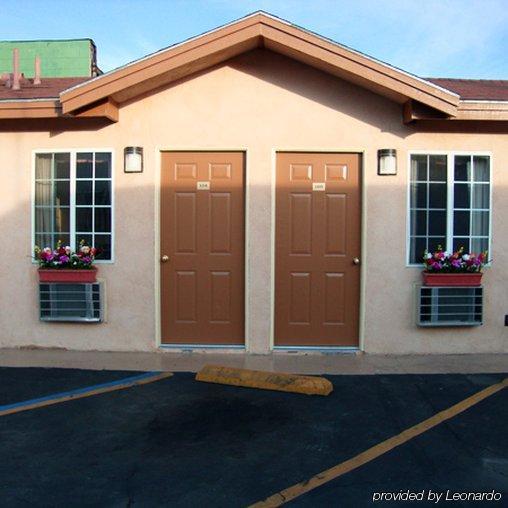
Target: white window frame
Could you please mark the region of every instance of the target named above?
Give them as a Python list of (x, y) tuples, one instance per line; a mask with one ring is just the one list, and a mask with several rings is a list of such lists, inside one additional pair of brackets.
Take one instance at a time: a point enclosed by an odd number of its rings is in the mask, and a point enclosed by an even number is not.
[[(113, 264), (115, 261), (115, 149), (106, 147), (90, 148), (54, 148), (36, 149), (32, 150), (31, 175), (31, 252), (33, 253), (35, 246), (35, 176), (36, 154), (59, 153), (69, 153), (70, 155), (70, 222), (70, 230), (71, 246), (77, 247), (73, 245), (75, 241), (75, 232), (76, 170), (76, 153), (91, 152), (111, 153), (111, 259), (107, 260), (96, 259), (95, 264)], [(37, 263), (34, 258), (33, 263)]]
[(454, 201), (454, 161), (456, 156), (488, 156), (490, 160), (489, 172), (489, 220), (488, 245), (489, 259), (491, 254), (493, 205), (492, 200), (494, 181), (494, 164), (492, 152), (488, 151), (480, 151), (470, 150), (455, 151), (435, 150), (430, 149), (426, 150), (414, 150), (408, 152), (407, 161), (407, 185), (406, 208), (406, 267), (421, 267), (423, 262), (419, 263), (411, 263), (410, 256), (411, 211), (410, 207), (411, 199), (411, 157), (414, 155), (447, 155), (447, 232), (446, 236), (447, 248), (452, 248), (453, 244), (453, 223)]

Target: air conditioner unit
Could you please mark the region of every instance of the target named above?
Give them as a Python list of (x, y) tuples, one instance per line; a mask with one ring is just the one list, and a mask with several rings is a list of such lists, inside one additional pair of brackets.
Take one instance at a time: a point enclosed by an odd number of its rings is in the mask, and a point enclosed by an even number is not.
[(40, 321), (78, 322), (95, 323), (103, 321), (103, 282), (98, 282), (94, 283), (39, 283)]
[(482, 286), (454, 287), (444, 287), (416, 286), (416, 300), (417, 304), (416, 313), (418, 326), (478, 326), (483, 324), (483, 298), (484, 294)]

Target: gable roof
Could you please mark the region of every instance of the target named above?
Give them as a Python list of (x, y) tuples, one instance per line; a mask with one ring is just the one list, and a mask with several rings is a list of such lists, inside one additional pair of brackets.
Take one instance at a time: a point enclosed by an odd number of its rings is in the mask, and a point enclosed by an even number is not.
[(356, 84), (404, 105), (404, 122), (429, 119), (448, 120), (508, 120), (508, 80), (465, 80), (442, 78), (421, 78), (261, 11), (211, 31), (166, 48), (94, 78), (62, 78), (59, 82), (44, 78), (42, 85), (22, 87), (20, 91), (0, 87), (0, 118), (81, 117), (99, 117), (118, 121), (118, 105), (192, 74), (223, 62), (250, 50), (261, 48), (276, 52)]
[(402, 104), (410, 98), (448, 115), (453, 115), (460, 100), (459, 95), (436, 84), (415, 76), (265, 13), (257, 12), (230, 24), (184, 42), (167, 48), (64, 91), (60, 97), (64, 113), (70, 113), (100, 100), (111, 99), (117, 103), (121, 103), (188, 75), (225, 61), (244, 52), (261, 47), (277, 52), (372, 90)]

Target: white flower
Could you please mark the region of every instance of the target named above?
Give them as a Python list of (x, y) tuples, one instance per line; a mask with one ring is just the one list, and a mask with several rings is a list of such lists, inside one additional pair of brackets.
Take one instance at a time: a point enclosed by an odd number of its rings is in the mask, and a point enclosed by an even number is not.
[(446, 251), (445, 250), (444, 255), (446, 258), (450, 256), (448, 255), (450, 255), (448, 251)]
[(65, 246), (65, 252), (68, 256), (71, 252), (71, 247), (69, 246)]
[(427, 253), (425, 257), (425, 259), (430, 259), (434, 256), (430, 253)]
[(52, 251), (50, 247), (47, 247), (43, 249), (43, 252), (50, 254)]
[(468, 261), (470, 258), (469, 254), (464, 254), (462, 257), (462, 258), (464, 261)]
[(80, 249), (83, 254), (88, 254), (90, 251), (90, 247), (86, 246), (82, 246), (84, 247), (80, 247), (82, 248)]

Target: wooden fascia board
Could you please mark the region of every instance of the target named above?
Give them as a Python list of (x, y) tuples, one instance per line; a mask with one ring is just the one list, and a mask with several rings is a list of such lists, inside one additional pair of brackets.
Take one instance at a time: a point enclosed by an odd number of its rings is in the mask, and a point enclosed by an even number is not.
[(405, 124), (420, 121), (441, 121), (439, 120), (452, 121), (464, 120), (471, 121), (508, 121), (508, 102), (500, 101), (461, 101), (454, 117), (446, 117), (438, 112), (427, 107), (413, 100), (409, 100), (403, 104), (403, 120)]
[(151, 79), (185, 65), (195, 60), (206, 57), (233, 45), (242, 43), (249, 39), (262, 39), (284, 45), (296, 51), (321, 61), (328, 66), (332, 65), (352, 75), (359, 76), (388, 90), (394, 90), (404, 96), (417, 100), (449, 115), (455, 115), (459, 99), (457, 95), (371, 59), (306, 31), (264, 15), (259, 14), (196, 38), (120, 69), (62, 93), (60, 97), (64, 113), (68, 113), (119, 92), (144, 80)]
[(460, 120), (479, 120), (502, 121), (508, 121), (508, 101), (462, 101), (459, 106), (455, 119)]
[(362, 78), (388, 90), (394, 91), (405, 97), (413, 99), (450, 115), (455, 115), (459, 101), (459, 97), (428, 85), (424, 82), (403, 73), (377, 63), (352, 52), (347, 52), (342, 48), (322, 40), (316, 36), (312, 36), (314, 40), (309, 40), (305, 32), (289, 33), (289, 31), (263, 24), (262, 33), (263, 37), (278, 44), (292, 49), (302, 54), (320, 61), (327, 65), (332, 65), (343, 72)]
[(144, 60), (106, 76), (101, 76), (95, 80), (80, 87), (63, 92), (60, 97), (64, 112), (70, 112), (86, 105), (92, 100), (97, 101), (138, 83), (142, 80), (150, 79), (171, 71), (225, 49), (229, 46), (240, 45), (251, 39), (259, 41), (260, 31), (259, 24), (252, 23), (247, 26), (243, 26), (234, 31), (229, 31), (223, 35), (213, 34), (216, 38), (210, 39), (206, 36), (201, 39), (184, 44), (172, 50), (165, 51), (163, 59), (159, 54), (158, 58)]
[(42, 118), (56, 118), (61, 116), (61, 107), (57, 99), (47, 99), (49, 100), (25, 101), (0, 101), (0, 119), (19, 119)]
[(110, 98), (108, 98), (82, 110), (74, 112), (75, 117), (106, 118), (114, 122), (118, 122), (119, 118), (119, 112), (118, 105)]

